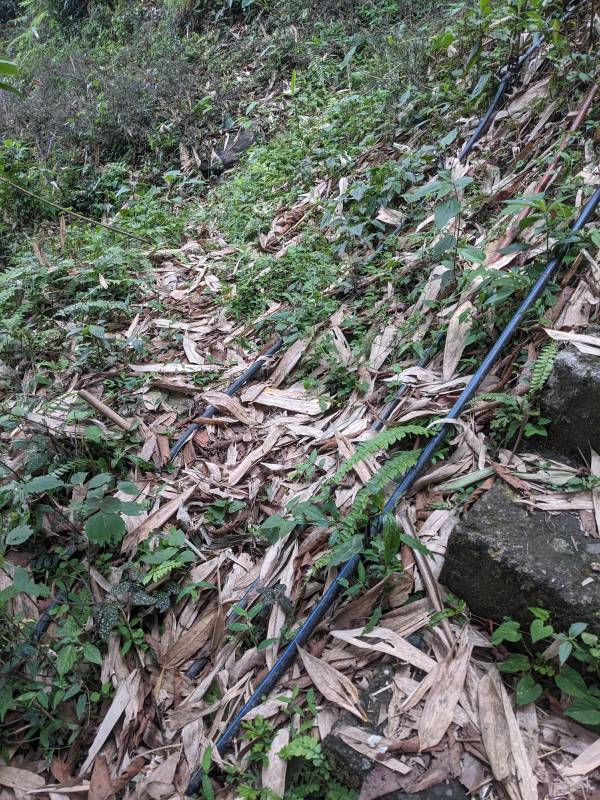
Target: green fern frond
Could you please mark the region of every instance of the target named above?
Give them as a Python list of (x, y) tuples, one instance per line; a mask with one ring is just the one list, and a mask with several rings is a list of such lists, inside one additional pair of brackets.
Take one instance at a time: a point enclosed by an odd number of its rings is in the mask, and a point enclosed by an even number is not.
[(143, 582), (144, 585), (162, 580), (162, 579), (181, 566), (181, 562), (173, 560), (169, 560), (161, 564), (152, 567), (144, 577)]
[(538, 355), (532, 369), (531, 381), (528, 393), (529, 396), (536, 394), (541, 390), (548, 379), (552, 371), (555, 359), (558, 353), (558, 344), (554, 341), (550, 341), (545, 344)]
[(485, 401), (499, 403), (503, 405), (511, 406), (515, 407), (519, 405), (517, 397), (507, 393), (488, 392), (479, 394), (476, 396), (475, 401)]
[(358, 493), (349, 512), (342, 520), (343, 537), (354, 535), (365, 523), (372, 501), (384, 488), (390, 481), (396, 481), (406, 473), (416, 462), (420, 454), (420, 449), (410, 451), (402, 451), (386, 462)]
[(56, 316), (65, 317), (75, 317), (79, 315), (89, 316), (90, 312), (103, 313), (109, 313), (113, 314), (117, 309), (125, 313), (131, 311), (126, 303), (110, 300), (90, 300), (75, 303), (61, 309)]
[(430, 435), (431, 431), (419, 425), (406, 425), (381, 431), (376, 436), (369, 440), (360, 444), (355, 454), (350, 457), (340, 468), (331, 479), (333, 484), (338, 484), (350, 471), (356, 464), (379, 452), (385, 451), (400, 441), (408, 436)]

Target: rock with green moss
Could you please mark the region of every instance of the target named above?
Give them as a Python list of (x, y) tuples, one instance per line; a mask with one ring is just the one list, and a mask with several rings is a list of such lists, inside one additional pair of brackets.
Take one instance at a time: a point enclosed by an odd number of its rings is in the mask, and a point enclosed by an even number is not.
[(578, 517), (567, 513), (550, 515), (537, 511), (530, 512), (523, 504), (517, 503), (513, 493), (502, 481), (497, 481), (493, 488), (484, 494), (454, 530), (450, 536), (440, 582), (467, 603), (471, 612), (481, 617), (500, 621), (505, 617), (510, 617), (528, 626), (532, 619), (529, 607), (549, 609), (555, 630), (565, 632), (573, 622), (586, 622), (595, 633), (600, 631), (600, 543), (584, 535), (580, 528)]

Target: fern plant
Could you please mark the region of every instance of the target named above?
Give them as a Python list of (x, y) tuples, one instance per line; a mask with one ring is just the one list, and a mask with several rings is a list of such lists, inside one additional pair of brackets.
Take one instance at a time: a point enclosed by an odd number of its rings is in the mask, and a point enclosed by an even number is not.
[(396, 444), (409, 436), (426, 436), (430, 434), (429, 430), (419, 425), (405, 425), (392, 428), (385, 429), (372, 438), (365, 442), (361, 443), (355, 454), (345, 461), (338, 471), (334, 475), (332, 479), (332, 484), (339, 484), (342, 479), (348, 474), (355, 465), (378, 453), (386, 451)]
[(506, 393), (481, 393), (476, 399), (499, 404), (496, 414), (490, 425), (490, 429), (494, 432), (500, 443), (509, 443), (515, 440), (515, 449), (523, 435), (527, 438), (537, 435), (546, 436), (550, 419), (542, 416), (541, 411), (538, 406), (539, 395), (551, 373), (558, 350), (557, 344), (553, 341), (549, 341), (541, 350), (532, 368), (530, 386), (525, 396), (519, 396)]
[(531, 380), (527, 396), (531, 397), (539, 393), (550, 376), (558, 351), (558, 344), (554, 341), (548, 341), (541, 350), (532, 369)]

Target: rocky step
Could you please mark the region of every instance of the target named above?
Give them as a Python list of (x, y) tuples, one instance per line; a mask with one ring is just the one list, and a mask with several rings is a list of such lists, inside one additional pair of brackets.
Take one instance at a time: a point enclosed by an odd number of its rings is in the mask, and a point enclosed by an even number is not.
[(528, 626), (532, 618), (528, 607), (540, 607), (550, 611), (555, 629), (565, 631), (572, 622), (587, 622), (591, 630), (600, 632), (600, 542), (583, 535), (576, 516), (566, 513), (551, 515), (536, 511), (530, 512), (499, 479), (457, 525), (449, 538), (444, 565), (440, 577), (441, 584), (466, 601), (472, 613), (487, 619), (502, 620), (503, 616), (511, 617)]

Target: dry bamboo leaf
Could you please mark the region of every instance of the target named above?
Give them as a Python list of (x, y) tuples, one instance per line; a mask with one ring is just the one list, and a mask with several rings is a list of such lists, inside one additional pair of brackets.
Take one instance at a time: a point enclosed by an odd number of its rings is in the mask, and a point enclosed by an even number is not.
[(204, 610), (198, 619), (188, 630), (183, 633), (173, 647), (170, 648), (166, 654), (165, 662), (164, 666), (173, 668), (179, 666), (196, 654), (209, 640), (213, 634), (213, 629), (217, 613), (217, 609), (213, 608), (209, 610)]
[(245, 425), (252, 426), (257, 425), (257, 419), (248, 409), (244, 408), (238, 399), (224, 393), (216, 391), (208, 391), (204, 393), (204, 398), (207, 403), (212, 405), (219, 409), (223, 409), (227, 411), (234, 417)]
[(374, 338), (368, 362), (370, 369), (375, 370), (379, 370), (392, 350), (395, 337), (397, 333), (397, 327), (389, 325), (385, 327), (383, 331)]
[[(371, 459), (367, 459), (354, 464), (353, 468), (364, 485), (368, 482), (376, 471), (376, 468)], [(346, 437), (336, 432), (335, 437), (342, 462), (349, 459), (356, 454), (356, 449)]]
[(166, 503), (162, 506), (154, 513), (149, 516), (145, 521), (126, 536), (122, 543), (121, 552), (128, 552), (134, 548), (147, 538), (152, 532), (161, 528), (179, 509), (191, 496), (198, 487), (194, 484), (179, 495)]
[(319, 399), (311, 398), (308, 392), (301, 388), (291, 388), (283, 390), (260, 384), (247, 389), (241, 396), (242, 402), (250, 402), (269, 407), (279, 408), (310, 416), (320, 415), (328, 407), (324, 398)]
[[(330, 632), (332, 636), (360, 648), (384, 653), (393, 656), (426, 672), (431, 672), (436, 666), (436, 662), (431, 658), (389, 628), (377, 627), (371, 632), (363, 634), (363, 628), (348, 630), (335, 630)], [(364, 639), (376, 639), (381, 641), (370, 642)], [(361, 635), (363, 639), (359, 639)]]
[(205, 360), (197, 351), (195, 343), (191, 337), (184, 335), (182, 344), (183, 346), (184, 352), (190, 364), (199, 365), (203, 365)]
[(351, 681), (343, 674), (325, 662), (311, 655), (299, 646), (298, 650), (307, 673), (316, 687), (326, 699), (353, 714), (364, 721), (368, 720), (360, 703), (358, 691)]
[(291, 345), (289, 349), (285, 352), (276, 368), (270, 376), (270, 382), (274, 387), (278, 387), (283, 381), (293, 370), (307, 349), (309, 343), (305, 340), (299, 339)]
[(20, 792), (28, 792), (32, 790), (39, 789), (45, 785), (45, 780), (39, 775), (33, 772), (19, 768), (7, 766), (0, 766), (0, 785), (14, 789)]
[[(284, 610), (279, 603), (275, 603), (270, 614), (267, 631), (267, 639), (270, 640), (279, 638), (286, 620), (286, 615)], [(291, 551), (287, 565), (284, 572), (281, 576), (279, 583), (285, 589), (285, 595), (289, 597), (293, 588), (295, 570), (294, 566), (298, 548), (297, 542)], [(276, 660), (279, 647), (277, 640), (265, 650), (265, 656), (266, 663), (268, 668), (272, 668)]]
[(140, 373), (163, 374), (177, 374), (200, 373), (213, 373), (222, 371), (222, 367), (217, 365), (205, 364), (175, 363), (167, 363), (165, 364), (157, 363), (153, 364), (140, 365), (130, 364), (129, 367), (133, 372)]
[(453, 718), (455, 709), (462, 694), (472, 648), (468, 639), (468, 633), (465, 631), (456, 649), (449, 653), (445, 660), (441, 663), (437, 679), (427, 695), (418, 730), (420, 745), (420, 750), (427, 750), (438, 744), (444, 736)]
[(585, 749), (572, 763), (571, 765), (562, 770), (562, 775), (568, 777), (582, 775), (586, 775), (590, 772), (600, 767), (600, 737)]
[(580, 334), (573, 332), (553, 330), (544, 328), (544, 332), (553, 340), (561, 342), (566, 342), (572, 345), (582, 353), (590, 354), (600, 356), (600, 337), (587, 334)]
[(443, 361), (442, 376), (442, 380), (445, 382), (451, 379), (462, 356), (465, 346), (467, 336), (472, 326), (475, 309), (473, 305), (470, 301), (466, 301), (459, 306), (453, 314), (448, 325)]
[(250, 452), (235, 469), (230, 472), (228, 484), (230, 487), (235, 486), (255, 464), (262, 460), (267, 453), (270, 452), (277, 443), (282, 433), (282, 429), (274, 428), (269, 434), (261, 446)]
[(90, 748), (87, 756), (78, 773), (78, 777), (83, 777), (88, 771), (97, 755), (128, 705), (133, 701), (137, 693), (140, 679), (136, 668), (119, 687), (112, 702), (99, 727), (93, 742)]
[(336, 735), (353, 749), (380, 764), (384, 764), (387, 768), (404, 775), (412, 771), (412, 766), (407, 765), (388, 752), (389, 747), (393, 744), (391, 740), (365, 729), (347, 725), (336, 729)]
[(270, 790), (279, 797), (285, 797), (285, 786), (287, 765), (287, 761), (279, 756), (280, 750), (288, 744), (290, 736), (289, 729), (282, 727), (277, 732), (272, 742), (267, 756), (266, 763), (262, 770), (262, 788)]
[(497, 668), (492, 668), (481, 680), (478, 689), (479, 711), (482, 738), (486, 753), (495, 778), (503, 783), (505, 789), (511, 800), (538, 800), (537, 782), (528, 759), (526, 748), (507, 694)]

